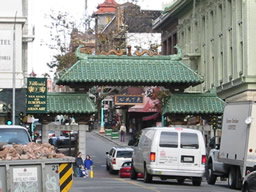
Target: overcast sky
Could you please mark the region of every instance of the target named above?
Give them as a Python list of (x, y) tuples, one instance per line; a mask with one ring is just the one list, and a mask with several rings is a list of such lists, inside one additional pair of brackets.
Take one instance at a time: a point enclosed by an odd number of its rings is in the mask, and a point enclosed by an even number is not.
[[(82, 21), (84, 17), (85, 13), (85, 0), (45, 0), (41, 1), (33, 0), (29, 0), (29, 20), (30, 26), (35, 26), (35, 38), (34, 42), (29, 45), (29, 61), (28, 68), (29, 66), (28, 72), (31, 73), (32, 69), (39, 77), (44, 73), (50, 73), (50, 69), (47, 67), (46, 63), (51, 61), (51, 57), (53, 53), (45, 44), (45, 42), (49, 41), (50, 36), (49, 35), (49, 30), (45, 27), (50, 21), (44, 17), (45, 14), (49, 14), (51, 9), (56, 13), (60, 11), (62, 12), (66, 12), (75, 19), (78, 23)], [(138, 0), (138, 3), (141, 7), (141, 9), (156, 10), (162, 10), (164, 3), (169, 3), (173, 0)], [(97, 10), (97, 5), (104, 2), (104, 0), (87, 0), (88, 8), (87, 13), (90, 15)], [(122, 3), (127, 2), (127, 0), (116, 0), (117, 3)]]

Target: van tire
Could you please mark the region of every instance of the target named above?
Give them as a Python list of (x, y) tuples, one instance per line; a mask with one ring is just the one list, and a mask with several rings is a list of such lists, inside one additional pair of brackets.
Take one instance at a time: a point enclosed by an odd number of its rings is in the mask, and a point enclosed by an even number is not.
[(178, 184), (184, 184), (185, 180), (184, 178), (178, 178), (177, 180)]
[(133, 164), (132, 163), (131, 170), (130, 179), (135, 180), (137, 180), (137, 171), (136, 173), (134, 166), (133, 168)]
[(245, 183), (243, 188), (242, 191), (243, 192), (249, 192), (248, 184), (246, 183)]
[(146, 167), (145, 165), (144, 172), (144, 182), (147, 183), (151, 183), (152, 181), (152, 175), (147, 172)]
[(208, 167), (207, 170), (207, 183), (211, 185), (214, 185), (216, 182), (217, 177), (213, 174), (213, 172), (212, 163), (209, 163), (207, 167)]
[(236, 168), (232, 166), (231, 168), (230, 166), (228, 177), (228, 186), (232, 189), (236, 189), (236, 181), (237, 183), (236, 176)]
[(200, 186), (202, 181), (202, 178), (200, 177), (193, 177), (192, 180), (192, 184), (195, 186)]

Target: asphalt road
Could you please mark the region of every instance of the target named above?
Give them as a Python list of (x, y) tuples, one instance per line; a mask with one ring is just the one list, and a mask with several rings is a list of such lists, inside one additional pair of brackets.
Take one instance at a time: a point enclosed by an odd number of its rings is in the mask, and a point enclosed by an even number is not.
[(113, 175), (106, 171), (105, 160), (105, 155), (106, 151), (109, 151), (112, 146), (116, 146), (117, 145), (105, 139), (100, 136), (90, 132), (87, 132), (87, 139), (86, 143), (87, 149), (87, 154), (91, 155), (95, 166), (94, 169), (94, 178), (80, 178), (74, 177), (72, 189), (71, 188), (70, 192), (126, 192), (171, 192), (169, 191), (178, 192), (236, 192), (239, 190), (233, 190), (229, 189), (226, 182), (217, 182), (217, 184), (213, 186), (207, 184), (204, 180), (199, 188), (192, 185), (191, 181), (185, 181), (185, 184), (180, 185), (174, 180), (161, 181), (160, 179), (154, 178), (152, 184), (145, 184), (141, 178), (136, 181), (131, 180), (128, 178), (119, 178), (118, 174)]

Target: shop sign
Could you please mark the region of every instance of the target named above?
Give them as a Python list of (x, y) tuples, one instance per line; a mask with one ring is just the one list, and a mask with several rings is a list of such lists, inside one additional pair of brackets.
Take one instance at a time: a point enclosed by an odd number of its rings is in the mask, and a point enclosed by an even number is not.
[(37, 113), (47, 113), (47, 78), (28, 78), (27, 81), (27, 112), (28, 114)]
[(116, 95), (115, 98), (115, 105), (133, 105), (144, 104), (144, 96), (142, 95)]

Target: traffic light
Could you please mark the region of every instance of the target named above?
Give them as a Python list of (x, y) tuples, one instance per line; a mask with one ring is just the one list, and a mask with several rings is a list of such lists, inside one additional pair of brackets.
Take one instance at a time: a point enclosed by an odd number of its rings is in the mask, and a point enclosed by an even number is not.
[(7, 120), (6, 123), (6, 125), (12, 125), (12, 121), (11, 120)]
[(11, 113), (9, 111), (7, 114), (6, 121), (6, 125), (12, 125), (13, 124), (11, 118)]
[(218, 128), (218, 117), (216, 116), (212, 116), (211, 120), (211, 124), (214, 131), (215, 130)]
[(218, 116), (217, 124), (217, 128), (220, 129), (222, 129), (222, 116)]
[(24, 113), (22, 112), (21, 111), (18, 115), (19, 125), (24, 125)]

